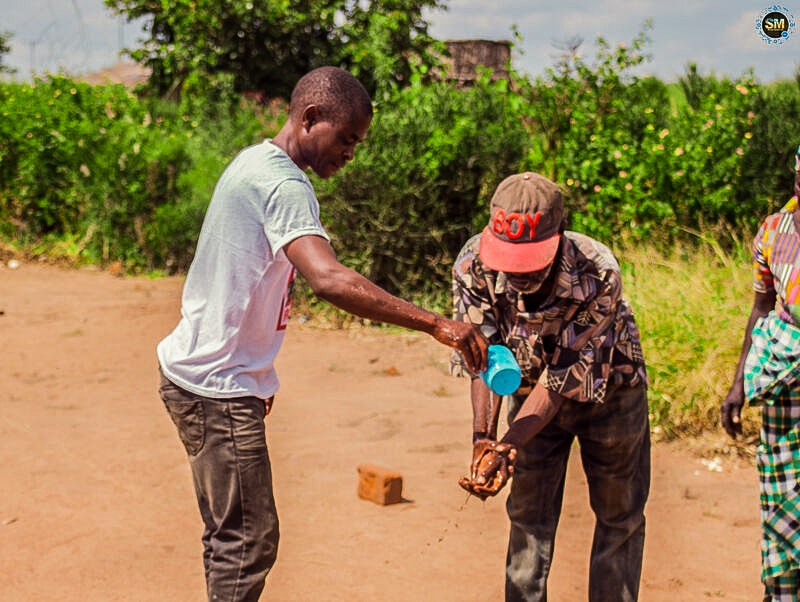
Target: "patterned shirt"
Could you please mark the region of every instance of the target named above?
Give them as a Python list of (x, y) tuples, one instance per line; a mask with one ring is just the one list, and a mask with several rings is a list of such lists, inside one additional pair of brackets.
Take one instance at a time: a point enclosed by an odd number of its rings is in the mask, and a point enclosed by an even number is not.
[(777, 297), (776, 310), (780, 319), (796, 326), (800, 326), (800, 239), (793, 222), (793, 213), (798, 205), (798, 197), (793, 197), (780, 211), (767, 217), (762, 224), (753, 242), (752, 250), (754, 265), (754, 282), (753, 287), (756, 292), (763, 293), (774, 291)]
[[(453, 269), (454, 319), (476, 324), (491, 344), (504, 344), (512, 350), (522, 370), (522, 382), (516, 394), (527, 395), (539, 381), (549, 390), (578, 402), (603, 402), (608, 382), (628, 383), (632, 386), (647, 382), (645, 364), (638, 331), (631, 308), (622, 297), (622, 284), (619, 266), (611, 251), (604, 245), (580, 233), (566, 232), (562, 237), (555, 284), (547, 299), (536, 308), (526, 307), (526, 296), (508, 286), (505, 273), (485, 269), (478, 255), (480, 235), (473, 236), (461, 250)], [(470, 373), (459, 354), (455, 352), (451, 358), (451, 373), (458, 376)]]

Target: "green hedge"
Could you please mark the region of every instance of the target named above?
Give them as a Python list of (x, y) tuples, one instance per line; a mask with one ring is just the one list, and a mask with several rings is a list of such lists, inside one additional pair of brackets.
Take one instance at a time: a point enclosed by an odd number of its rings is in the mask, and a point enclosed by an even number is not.
[[(793, 127), (800, 115), (800, 91), (795, 81), (760, 86), (748, 73), (735, 80), (702, 77), (692, 70), (677, 86), (631, 75), (641, 60), (638, 41), (632, 47), (600, 45), (593, 65), (573, 54), (532, 82), (513, 74), (509, 81), (491, 82), (486, 76), (468, 88), (414, 81), (379, 104), (367, 141), (357, 149), (356, 158), (337, 178), (316, 182), (325, 222), (342, 260), (393, 291), (408, 297), (437, 295), (448, 288), (450, 263), (467, 237), (483, 228), (493, 188), (506, 176), (523, 168), (542, 172), (564, 186), (571, 227), (608, 242), (676, 241), (708, 228), (735, 233), (732, 239), (747, 238), (763, 215), (784, 203), (792, 191), (791, 157), (799, 142)], [(121, 262), (128, 270), (182, 271), (187, 268), (214, 183), (226, 164), (242, 147), (274, 134), (286, 117), (283, 106), (261, 107), (233, 97), (221, 80), (205, 99), (195, 98), (178, 105), (141, 99), (122, 86), (93, 86), (57, 76), (26, 84), (0, 82), (0, 235), (6, 244), (26, 253), (64, 256), (83, 263)]]
[(527, 137), (518, 96), (510, 92), (507, 81), (491, 82), (485, 79), (468, 89), (460, 90), (446, 84), (418, 85), (399, 91), (386, 103), (378, 107), (367, 141), (357, 151), (355, 160), (334, 179), (316, 182), (324, 219), (334, 240), (334, 245), (350, 265), (381, 285), (406, 296), (432, 294), (448, 282), (451, 265), (459, 249), (472, 233), (488, 220), (488, 198), (497, 184), (507, 175), (520, 169), (527, 147)]
[(255, 113), (238, 109), (226, 112), (210, 113), (165, 103), (143, 101), (122, 85), (94, 86), (56, 75), (30, 84), (2, 83), (0, 92), (0, 236), (24, 252), (63, 256), (80, 263), (122, 262), (129, 269), (182, 269), (188, 265), (208, 199), (221, 169), (239, 147), (257, 139), (261, 124)]

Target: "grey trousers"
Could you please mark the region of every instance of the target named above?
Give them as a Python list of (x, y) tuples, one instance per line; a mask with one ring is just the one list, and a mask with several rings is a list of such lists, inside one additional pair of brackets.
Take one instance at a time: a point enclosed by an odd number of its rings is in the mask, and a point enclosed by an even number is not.
[(159, 392), (187, 452), (197, 499), (204, 526), (202, 538), (206, 581), (209, 601), (239, 602), (256, 602), (264, 588), (266, 577), (276, 558), (279, 536), (279, 525), (273, 494), (271, 468), (266, 442), (264, 422), (266, 411), (264, 400), (252, 397), (217, 400), (195, 395), (173, 384), (162, 375)]
[[(638, 599), (645, 530), (644, 510), (650, 487), (650, 435), (646, 387), (611, 386), (604, 404), (565, 401), (557, 415), (528, 445), (518, 451), (507, 507), (510, 523), (506, 576), (506, 602), (545, 602), (547, 598), (547, 579), (552, 562), (556, 532), (561, 511), (567, 464), (573, 440), (578, 439), (583, 467), (588, 482), (590, 503), (596, 519), (589, 569), (589, 601), (594, 602), (632, 602)], [(517, 413), (523, 399), (511, 399), (509, 421)]]

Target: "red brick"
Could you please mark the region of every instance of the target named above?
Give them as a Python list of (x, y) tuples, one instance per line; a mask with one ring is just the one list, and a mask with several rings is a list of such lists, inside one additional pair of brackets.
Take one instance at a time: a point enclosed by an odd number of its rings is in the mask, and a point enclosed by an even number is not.
[(402, 501), (402, 476), (396, 472), (386, 468), (369, 464), (362, 464), (357, 467), (359, 477), (358, 486), (358, 496), (381, 505), (397, 503)]

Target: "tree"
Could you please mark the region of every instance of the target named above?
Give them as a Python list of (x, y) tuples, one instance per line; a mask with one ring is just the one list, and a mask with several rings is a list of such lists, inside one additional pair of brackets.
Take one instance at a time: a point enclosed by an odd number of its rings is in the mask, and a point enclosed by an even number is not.
[(704, 77), (699, 73), (697, 64), (693, 62), (687, 63), (685, 74), (679, 78), (678, 82), (690, 107), (696, 110), (700, 107), (704, 99), (717, 91), (718, 85), (716, 78), (712, 76)]
[(385, 98), (391, 88), (397, 86), (404, 87), (410, 84), (412, 71), (429, 73), (432, 68), (441, 66), (440, 58), (447, 54), (447, 45), (428, 36), (428, 24), (422, 17), (423, 7), (447, 9), (440, 0), (421, 2), (414, 0), (396, 0), (388, 2), (371, 2), (363, 8), (357, 1), (346, 11), (346, 18), (341, 30), (343, 43), (339, 55), (341, 65), (352, 71), (373, 95)]
[(12, 34), (8, 32), (0, 32), (0, 73), (14, 73), (17, 71), (7, 65), (3, 64), (3, 55), (10, 53), (10, 39), (12, 38)]
[(318, 66), (333, 64), (351, 70), (361, 78), (371, 93), (375, 93), (384, 80), (406, 82), (414, 64), (435, 64), (434, 42), (427, 34), (428, 24), (422, 18), (423, 8), (446, 8), (441, 0), (406, 0), (361, 2), (350, 0), (291, 0), (286, 2), (238, 0), (104, 0), (107, 6), (130, 21), (144, 19), (149, 37), (140, 48), (126, 50), (130, 57), (151, 69), (149, 88), (161, 96), (176, 97), (194, 87), (205, 89), (219, 76), (230, 75), (236, 92), (255, 92), (270, 98), (288, 98), (294, 84), (304, 73)]

